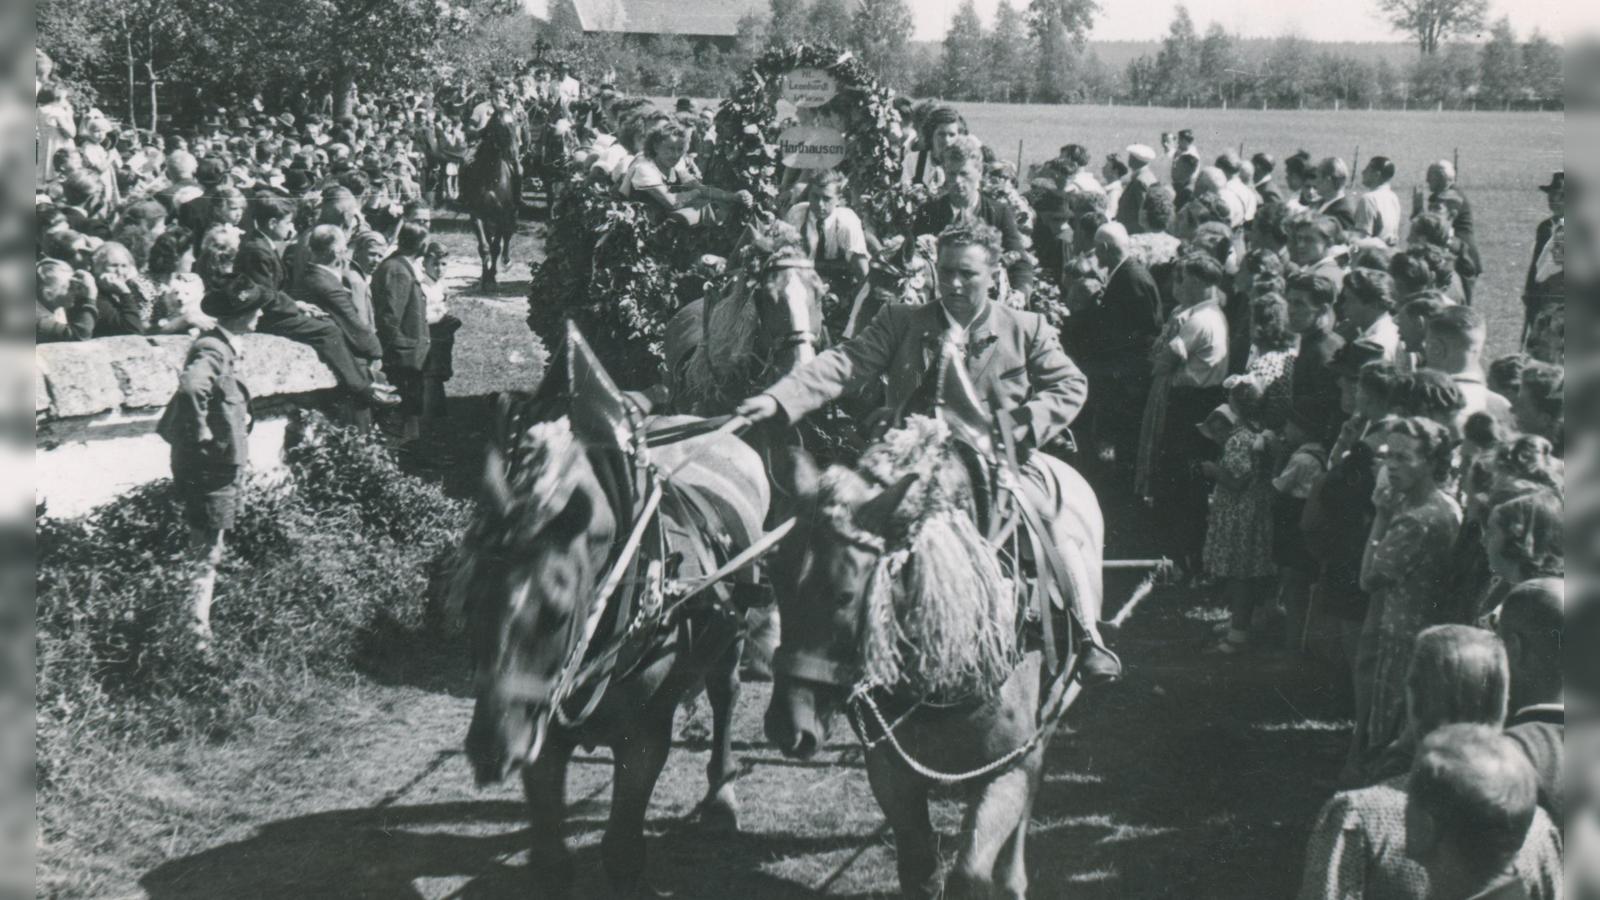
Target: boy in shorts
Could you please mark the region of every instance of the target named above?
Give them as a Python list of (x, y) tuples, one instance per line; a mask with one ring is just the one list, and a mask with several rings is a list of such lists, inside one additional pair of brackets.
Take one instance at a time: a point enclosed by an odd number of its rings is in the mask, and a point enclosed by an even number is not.
[(251, 424), (248, 392), (234, 374), (240, 351), (238, 335), (254, 330), (263, 306), (273, 297), (272, 291), (253, 286), (237, 291), (229, 289), (212, 291), (202, 299), (201, 310), (216, 319), (218, 325), (197, 337), (188, 352), (178, 387), (156, 430), (171, 447), (172, 478), (189, 530), (190, 594), (190, 627), (203, 651), (211, 639), (210, 611), (218, 567), (222, 557), (224, 534), (234, 526), (241, 486), (249, 458), (248, 435)]

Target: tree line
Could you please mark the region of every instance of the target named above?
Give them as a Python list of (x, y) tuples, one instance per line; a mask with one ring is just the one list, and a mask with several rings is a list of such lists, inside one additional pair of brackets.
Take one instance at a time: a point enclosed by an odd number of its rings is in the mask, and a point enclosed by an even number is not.
[(1157, 49), (1118, 67), (1105, 63), (1088, 41), (1099, 6), (1095, 0), (1001, 0), (991, 23), (982, 21), (972, 0), (963, 0), (940, 43), (916, 43), (909, 0), (770, 0), (765, 14), (746, 15), (731, 41), (696, 41), (677, 35), (637, 36), (585, 32), (570, 0), (552, 0), (547, 21), (530, 18), (518, 0), (37, 0), (38, 45), (55, 58), (58, 74), (115, 113), (147, 125), (157, 112), (235, 102), (259, 92), (271, 106), (307, 96), (329, 97), (336, 113), (346, 108), (354, 88), (420, 87), (442, 83), (480, 84), (490, 77), (511, 75), (533, 55), (572, 60), (586, 77), (612, 79), (624, 91), (720, 97), (767, 47), (796, 40), (825, 43), (853, 50), (888, 84), (922, 97), (1003, 102), (1272, 107), (1560, 108), (1564, 88), (1562, 47), (1537, 32), (1520, 39), (1506, 18), (1492, 24), (1482, 44), (1463, 41), (1483, 27), (1484, 0), (1379, 0), (1392, 25), (1413, 38), (1420, 52), (1408, 63), (1366, 58), (1289, 35), (1269, 41), (1243, 40), (1212, 22), (1203, 31), (1180, 4)]

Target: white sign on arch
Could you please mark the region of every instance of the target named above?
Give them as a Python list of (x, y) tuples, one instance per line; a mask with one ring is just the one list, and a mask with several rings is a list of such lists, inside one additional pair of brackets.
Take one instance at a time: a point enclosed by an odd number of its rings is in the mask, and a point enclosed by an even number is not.
[(791, 71), (785, 76), (782, 97), (798, 107), (814, 107), (824, 105), (838, 93), (838, 81), (829, 73), (821, 69), (813, 68), (799, 68)]

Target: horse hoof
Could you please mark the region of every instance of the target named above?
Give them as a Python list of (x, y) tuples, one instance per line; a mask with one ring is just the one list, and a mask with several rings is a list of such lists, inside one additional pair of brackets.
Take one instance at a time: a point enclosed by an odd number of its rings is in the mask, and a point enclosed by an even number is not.
[(730, 790), (724, 789), (703, 802), (699, 812), (698, 821), (701, 829), (707, 832), (721, 834), (737, 833), (739, 829), (739, 809), (737, 801)]

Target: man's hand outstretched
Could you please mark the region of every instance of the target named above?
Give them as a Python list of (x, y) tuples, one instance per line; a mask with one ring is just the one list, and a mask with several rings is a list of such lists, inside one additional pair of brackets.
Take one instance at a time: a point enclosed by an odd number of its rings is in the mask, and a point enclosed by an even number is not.
[(742, 401), (735, 411), (735, 414), (748, 420), (753, 424), (776, 417), (781, 410), (776, 399), (770, 395), (764, 393), (752, 396)]

